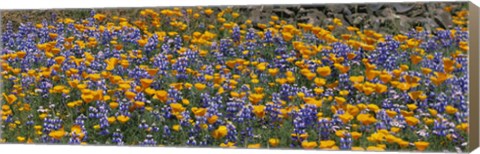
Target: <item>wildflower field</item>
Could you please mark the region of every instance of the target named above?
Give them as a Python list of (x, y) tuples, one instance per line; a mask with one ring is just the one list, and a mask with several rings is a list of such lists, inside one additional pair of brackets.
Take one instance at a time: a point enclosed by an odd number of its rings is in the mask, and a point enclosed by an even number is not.
[(0, 141), (6, 143), (115, 145), (246, 148), (294, 148), (335, 150), (404, 151), (466, 151), (468, 144), (468, 85), (467, 56), (468, 50), (467, 9), (447, 7), (443, 10), (452, 14), (455, 27), (448, 29), (437, 28), (429, 31), (420, 26), (414, 27), (407, 33), (387, 34), (368, 29), (344, 25), (339, 18), (326, 18), (327, 26), (299, 22), (289, 23), (280, 16), (272, 15), (267, 23), (253, 23), (238, 7), (203, 7), (152, 9), (144, 9), (134, 16), (117, 16), (107, 15), (100, 10), (92, 10), (90, 14), (82, 17), (54, 16), (39, 23), (26, 21), (16, 27), (9, 21), (3, 29), (1, 36), (1, 80), (2, 84)]

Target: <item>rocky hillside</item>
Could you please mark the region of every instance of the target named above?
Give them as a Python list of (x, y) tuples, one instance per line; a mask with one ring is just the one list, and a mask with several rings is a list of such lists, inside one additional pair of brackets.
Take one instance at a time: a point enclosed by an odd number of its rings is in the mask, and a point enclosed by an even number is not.
[[(375, 3), (367, 4), (327, 4), (305, 5), (273, 5), (265, 6), (257, 5), (245, 7), (241, 6), (239, 9), (248, 16), (255, 23), (267, 23), (272, 15), (276, 15), (290, 22), (305, 22), (325, 26), (330, 23), (333, 18), (338, 18), (342, 20), (344, 24), (366, 29), (370, 29), (391, 34), (404, 32), (417, 26), (421, 26), (428, 30), (439, 27), (444, 29), (454, 26), (452, 22), (452, 16), (454, 11), (467, 6), (466, 2), (447, 2), (437, 3), (431, 2), (429, 3), (387, 3), (381, 4)], [(65, 10), (57, 9), (55, 10), (11, 10), (1, 12), (2, 22), (2, 30), (8, 21), (12, 21), (15, 27), (20, 23), (27, 21), (39, 22), (44, 19), (51, 19), (52, 14), (61, 17), (65, 16), (74, 17), (88, 16), (90, 9), (77, 9)], [(138, 14), (139, 8), (116, 8), (112, 9), (95, 9), (108, 15), (114, 15), (131, 16)], [(164, 8), (155, 8), (155, 10), (160, 10)]]

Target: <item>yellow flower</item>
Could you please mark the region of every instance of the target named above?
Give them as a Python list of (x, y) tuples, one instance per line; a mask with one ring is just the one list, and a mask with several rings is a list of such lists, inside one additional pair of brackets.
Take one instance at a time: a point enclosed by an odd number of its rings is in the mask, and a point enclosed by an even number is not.
[(299, 92), (298, 94), (297, 92), (297, 96), (302, 99), (304, 98), (305, 94), (303, 92)]
[(256, 104), (261, 101), (263, 101), (261, 100), (265, 97), (264, 96), (263, 94), (250, 94), (250, 96), (248, 97), (250, 101), (252, 104)]
[(272, 147), (274, 147), (278, 146), (278, 145), (280, 142), (281, 141), (277, 138), (270, 138), (268, 142), (270, 143), (268, 144)]
[(319, 148), (322, 149), (327, 149), (332, 147), (336, 145), (334, 144), (336, 144), (334, 140), (323, 140), (325, 141), (320, 141), (320, 145)]
[(262, 145), (258, 143), (256, 144), (251, 144), (247, 145), (247, 148), (260, 148), (261, 146)]
[(178, 130), (179, 132), (181, 128), (180, 125), (176, 124), (177, 125), (173, 125), (172, 128), (173, 130), (178, 132)]
[(271, 20), (275, 21), (279, 20), (279, 17), (277, 16), (270, 16)]
[(62, 127), (61, 129), (53, 131), (52, 130), (49, 134), (49, 136), (58, 140), (65, 136), (66, 133)]
[(412, 111), (413, 111), (418, 108), (416, 104), (407, 104), (408, 109)]
[(409, 146), (409, 142), (407, 141), (399, 140), (398, 142), (397, 140), (397, 145), (398, 143), (400, 147), (405, 148)]
[(397, 138), (394, 136), (389, 134), (385, 136), (386, 141), (389, 143), (394, 143), (392, 142), (396, 141)]
[(434, 84), (434, 85), (438, 86), (442, 84), (445, 81), (453, 76), (453, 75), (445, 73), (435, 72), (435, 74), (434, 72), (435, 76), (431, 76), (430, 79)]
[(429, 118), (423, 118), (423, 122), (424, 120), (425, 124), (430, 125), (434, 123), (434, 120)]
[(96, 124), (98, 125), (94, 125), (93, 127), (95, 130), (99, 130), (100, 129), (100, 125)]
[(266, 70), (267, 64), (269, 63), (261, 63), (256, 66), (259, 71), (263, 71)]
[(403, 91), (406, 91), (410, 89), (411, 87), (411, 85), (407, 83), (402, 82), (402, 83), (397, 84), (396, 87), (397, 88)]
[(130, 91), (126, 91), (128, 92), (125, 92), (125, 96), (129, 99), (131, 100), (135, 98), (136, 94), (136, 93)]
[(318, 67), (316, 70), (317, 73), (324, 77), (329, 76), (331, 74), (331, 70), (329, 66), (325, 66), (323, 67)]
[(468, 131), (468, 126), (469, 128), (468, 123), (462, 123), (458, 125), (457, 124), (456, 128), (463, 131)]
[(423, 95), (423, 92), (421, 91), (415, 91), (413, 92), (409, 92), (408, 94), (413, 101), (414, 99), (414, 101), (420, 98), (421, 95)]
[(337, 130), (336, 132), (335, 130), (335, 135), (341, 138), (343, 138), (345, 135), (346, 131), (344, 130)]
[(386, 110), (387, 115), (392, 118), (397, 115), (397, 112), (392, 110)]
[(207, 119), (207, 121), (209, 124), (213, 124), (218, 120), (218, 116), (216, 115), (214, 115), (210, 117)]
[(197, 83), (193, 85), (196, 86), (194, 87), (201, 91), (206, 88), (206, 85), (201, 83)]
[(13, 101), (14, 103), (17, 99), (17, 97), (15, 95), (11, 94), (7, 96), (4, 92), (3, 95), (6, 101), (9, 105), (13, 104)]
[(382, 149), (385, 149), (386, 147), (386, 145), (384, 144), (377, 144), (377, 148), (378, 147)]
[(316, 94), (322, 94), (324, 91), (324, 89), (322, 88), (315, 88), (314, 91)]
[(83, 138), (85, 135), (83, 131), (82, 130), (81, 126), (77, 125), (74, 125), (71, 129), (71, 134), (72, 136), (74, 132), (78, 137), (78, 138), (83, 139)]
[(368, 104), (367, 107), (369, 110), (376, 112), (376, 113), (380, 111), (380, 109), (377, 105), (373, 104)]
[(353, 139), (357, 139), (362, 136), (362, 134), (358, 132), (352, 132), (351, 135)]
[(363, 124), (365, 125), (369, 125), (376, 122), (375, 116), (374, 118), (372, 115), (371, 115), (367, 113), (363, 114), (358, 114), (356, 118), (359, 121)]
[(380, 147), (374, 146), (368, 146), (366, 150), (369, 151), (384, 151), (384, 149)]
[(205, 115), (207, 110), (204, 108), (200, 108), (194, 107), (191, 109), (195, 116), (204, 116)]
[(226, 143), (222, 143), (221, 142), (220, 147), (224, 147), (224, 148), (228, 147), (233, 148), (235, 147), (235, 143), (231, 142), (227, 142), (229, 143), (224, 144)]
[(419, 122), (420, 121), (416, 118), (411, 116), (407, 117), (405, 117), (405, 120), (408, 125), (413, 126), (417, 125)]
[(371, 87), (363, 86), (362, 91), (367, 95), (373, 94), (372, 93), (376, 90)]
[(232, 12), (232, 17), (235, 18), (239, 17), (241, 15), (238, 13), (234, 12), (233, 14)]
[(36, 129), (37, 131), (42, 129), (42, 126), (40, 125), (35, 125), (34, 127), (35, 131)]
[(227, 127), (222, 125), (223, 126), (220, 126), (215, 130), (212, 132), (212, 136), (216, 139), (218, 139), (226, 136), (228, 132), (228, 131)]
[(139, 108), (146, 106), (145, 105), (145, 103), (140, 101), (136, 101), (133, 103), (134, 107)]
[(150, 95), (154, 95), (156, 92), (156, 90), (151, 88), (147, 88), (144, 90), (145, 94)]
[(320, 78), (318, 78), (318, 77), (314, 79), (314, 83), (318, 86), (322, 86), (326, 84), (326, 79)]
[(97, 13), (97, 14), (94, 15), (94, 19), (98, 20), (99, 21), (103, 21), (106, 17), (106, 15)]
[(150, 86), (153, 81), (152, 79), (141, 79), (140, 81), (143, 88), (146, 88)]
[(206, 9), (205, 11), (204, 9), (204, 13), (207, 15), (211, 15), (214, 11), (211, 9)]
[(398, 127), (392, 127), (391, 130), (392, 132), (396, 133), (400, 131), (400, 128)]
[(42, 121), (43, 120), (47, 117), (47, 114), (45, 113), (41, 114), (40, 113), (39, 117)]
[(84, 99), (85, 103), (89, 103), (93, 101), (94, 100), (94, 96), (91, 94), (82, 94), (81, 97), (83, 101)]
[(311, 142), (304, 140), (301, 144), (302, 147), (306, 149), (312, 149), (318, 146), (317, 142), (311, 141)]
[(364, 76), (351, 76), (350, 79), (350, 81), (356, 83), (360, 83), (364, 81)]
[(182, 105), (183, 104), (177, 103), (171, 103), (170, 106), (171, 109), (174, 114), (183, 112), (185, 109)]
[(368, 80), (372, 80), (376, 77), (380, 75), (381, 72), (376, 70), (371, 70), (367, 69), (366, 72), (366, 76)]
[(123, 124), (130, 120), (130, 117), (122, 115), (119, 116), (118, 115), (116, 119)]
[(365, 149), (361, 147), (352, 147), (351, 150), (354, 151), (365, 151)]
[(18, 143), (19, 142), (23, 142), (27, 139), (25, 137), (19, 136), (17, 138)]
[(443, 59), (444, 65), (444, 69), (445, 73), (450, 73), (454, 70), (454, 66), (452, 66), (456, 63), (455, 60), (449, 59), (450, 58), (445, 58)]
[(387, 83), (392, 79), (392, 75), (391, 75), (387, 73), (383, 73), (385, 74), (380, 74), (380, 76), (379, 76), (381, 80), (383, 83)]
[(336, 97), (334, 98), (335, 100), (338, 104), (343, 105), (346, 101), (346, 99), (342, 97)]
[(107, 119), (109, 123), (110, 124), (114, 123), (116, 121), (116, 117), (112, 116), (108, 118)]
[(294, 37), (290, 32), (282, 32), (282, 36), (284, 40), (288, 42), (289, 41)]
[(100, 78), (101, 80), (101, 78), (100, 74), (89, 74), (88, 77), (90, 79), (93, 81), (98, 81)]
[(418, 142), (414, 142), (414, 144), (417, 149), (417, 150), (422, 151), (423, 151), (429, 146), (429, 142), (419, 141)]
[(340, 70), (341, 73), (344, 74), (342, 73), (346, 73), (350, 70), (350, 66), (346, 66), (339, 64), (334, 64), (335, 67), (339, 70)]
[(257, 117), (262, 118), (265, 116), (265, 111), (264, 111), (266, 107), (263, 105), (254, 105), (253, 108), (253, 112)]
[(420, 62), (423, 58), (421, 56), (415, 55), (411, 55), (410, 58), (413, 64), (416, 65), (419, 63), (420, 63)]
[(343, 25), (341, 19), (337, 18), (334, 18), (333, 21), (333, 23), (337, 25), (338, 26), (342, 26)]
[(458, 111), (459, 110), (454, 107), (450, 105), (449, 105), (445, 107), (445, 111), (449, 114), (454, 114), (458, 112)]
[(110, 108), (115, 109), (119, 106), (119, 103), (115, 102), (110, 102), (112, 103), (109, 103)]
[(349, 93), (349, 91), (347, 90), (343, 90), (339, 91), (339, 94), (343, 96), (347, 96)]
[(375, 91), (380, 94), (383, 93), (387, 92), (388, 88), (387, 86), (383, 84), (378, 83), (376, 84), (375, 85)]
[(347, 113), (343, 114), (338, 117), (342, 120), (343, 123), (347, 123), (354, 118), (351, 114)]
[(273, 69), (268, 69), (268, 73), (272, 76), (276, 76), (279, 71), (279, 69), (277, 68), (271, 68)]
[(155, 93), (155, 97), (163, 102), (167, 101), (168, 97), (168, 95), (167, 91), (163, 90), (160, 90)]

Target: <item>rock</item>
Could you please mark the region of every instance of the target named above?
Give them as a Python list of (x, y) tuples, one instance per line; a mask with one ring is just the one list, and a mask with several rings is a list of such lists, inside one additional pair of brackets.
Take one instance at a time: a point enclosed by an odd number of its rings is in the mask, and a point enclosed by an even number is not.
[(356, 8), (357, 8), (356, 11), (358, 13), (368, 13), (368, 10), (366, 5), (357, 5)]
[(312, 9), (314, 9), (323, 10), (327, 7), (331, 5), (319, 5), (314, 4), (310, 5), (304, 5), (299, 8), (299, 9), (303, 8), (307, 10)]
[(276, 8), (278, 9), (273, 9), (273, 11), (276, 15), (281, 16), (285, 18), (288, 18), (295, 17), (295, 13), (292, 11), (286, 8)]
[(297, 13), (302, 14), (303, 13), (307, 13), (308, 11), (308, 10), (302, 7), (302, 9), (301, 7)]
[(450, 27), (453, 26), (452, 18), (450, 14), (446, 12), (441, 12), (441, 13), (437, 15), (434, 17), (434, 21), (441, 27), (445, 29)]
[(296, 14), (296, 18), (300, 20), (298, 21), (303, 21), (303, 22), (315, 24), (317, 25), (321, 23), (321, 21), (326, 19), (327, 17), (325, 14), (317, 9), (313, 8), (314, 9), (299, 9), (298, 13)]
[(349, 16), (352, 14), (352, 13), (349, 8), (347, 8), (345, 7), (342, 12), (344, 14), (342, 15)]
[(354, 20), (352, 16), (353, 15), (345, 15), (343, 16), (345, 21), (350, 25), (354, 24), (353, 23), (353, 19)]
[(327, 12), (326, 15), (326, 17), (330, 18), (334, 17), (335, 13), (331, 12)]
[(384, 6), (384, 4), (371, 4), (367, 5), (367, 11), (370, 13), (368, 14), (372, 14), (379, 15), (377, 14)]
[(414, 8), (415, 6), (416, 5), (408, 4), (396, 3), (398, 4), (392, 4), (392, 5), (394, 8), (396, 13), (399, 14), (403, 14), (408, 12)]
[(414, 7), (414, 9), (413, 9), (406, 14), (410, 17), (415, 17), (423, 15), (426, 10), (424, 7), (424, 5), (418, 4), (417, 3)]
[(371, 7), (368, 7), (374, 11), (377, 11), (383, 8), (384, 6), (384, 4), (373, 4), (369, 5)]
[(273, 5), (263, 5), (262, 7), (261, 5), (260, 11), (264, 12), (265, 13), (272, 13), (273, 11), (273, 7), (274, 9)]
[(431, 12), (435, 11), (436, 7), (437, 9), (437, 4), (435, 3), (425, 3), (425, 7), (427, 11), (427, 12)]
[(393, 26), (392, 28), (396, 30), (398, 30), (403, 33), (405, 33), (409, 30), (411, 26), (410, 22), (411, 22), (409, 17), (408, 17), (404, 15), (397, 15), (393, 17), (391, 17), (393, 20)]
[(318, 18), (311, 16), (304, 16), (306, 17), (302, 17), (298, 19), (299, 22), (304, 23), (314, 24), (316, 25), (320, 23), (320, 20)]
[(327, 8), (327, 10), (332, 12), (335, 13), (343, 13), (341, 12), (345, 9), (348, 9), (346, 5), (328, 5)]
[(383, 9), (379, 12), (379, 16), (386, 17), (392, 16), (396, 14), (395, 13), (394, 9), (390, 7), (385, 7), (387, 8)]
[(252, 21), (255, 22), (260, 22), (260, 18), (262, 14), (262, 11), (259, 9), (254, 9), (250, 11), (250, 16), (249, 16)]
[(368, 15), (365, 13), (355, 13), (357, 14), (353, 14), (351, 17), (353, 18), (352, 25), (359, 26), (359, 25), (363, 25), (363, 24), (365, 20)]
[(363, 18), (362, 18), (358, 16), (355, 18), (354, 19), (352, 24), (355, 25), (359, 25), (364, 21)]
[(416, 10), (411, 11), (411, 13), (407, 14), (411, 17), (415, 17), (420, 16), (424, 14), (425, 10), (418, 9)]

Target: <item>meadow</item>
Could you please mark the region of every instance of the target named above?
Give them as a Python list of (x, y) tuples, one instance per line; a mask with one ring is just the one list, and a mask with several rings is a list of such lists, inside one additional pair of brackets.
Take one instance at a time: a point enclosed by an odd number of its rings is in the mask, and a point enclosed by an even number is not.
[(445, 11), (452, 14), (455, 27), (449, 29), (437, 28), (429, 31), (420, 26), (414, 27), (407, 33), (390, 34), (352, 26), (346, 26), (339, 18), (325, 18), (326, 26), (299, 22), (291, 23), (273, 14), (266, 23), (254, 23), (237, 7), (201, 7), (144, 9), (133, 15), (121, 16), (103, 13), (98, 9), (70, 17), (66, 14), (51, 17), (40, 22), (23, 22), (15, 25), (7, 21), (1, 36), (1, 67), (2, 83), (0, 143), (159, 146), (245, 148), (264, 148), (381, 151), (465, 151), (468, 147), (468, 74), (467, 70), (468, 38), (468, 11), (462, 7), (444, 7)]

